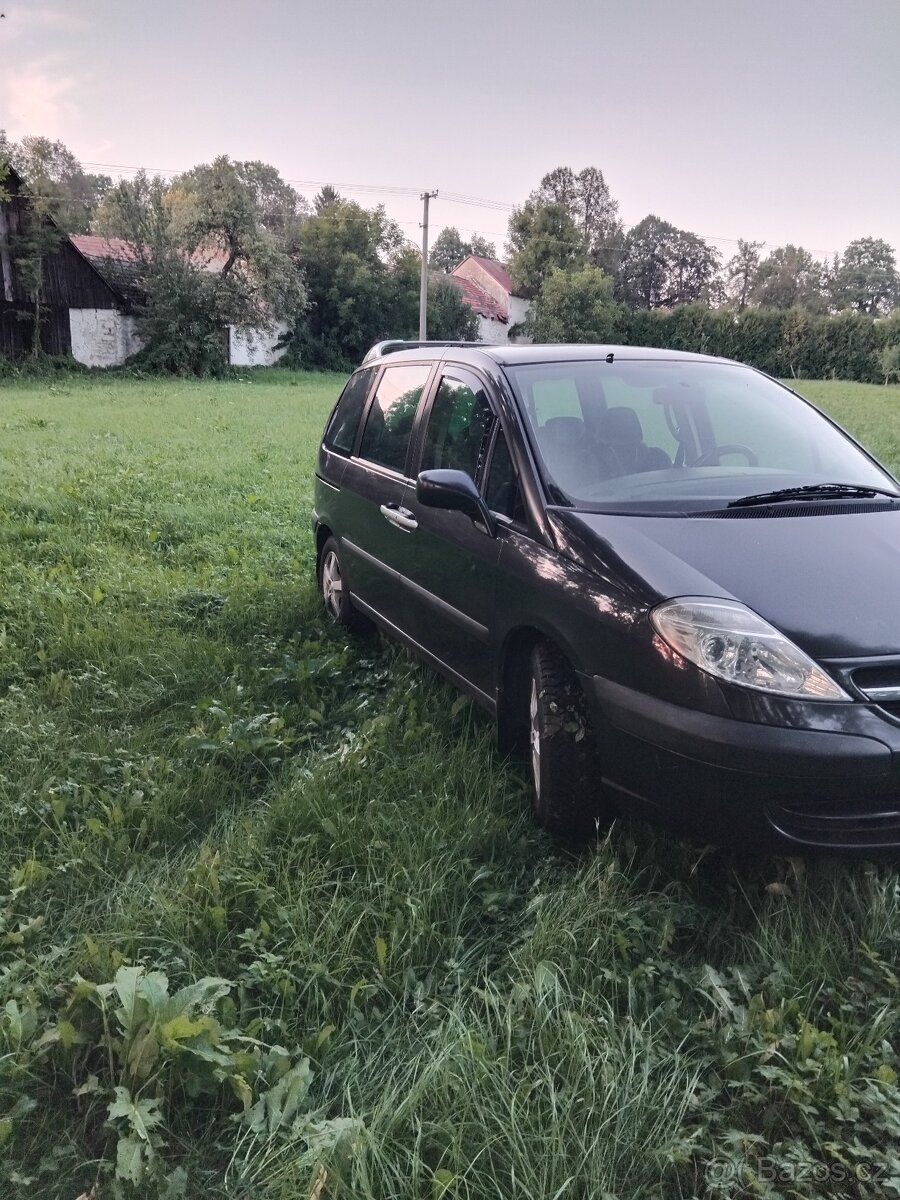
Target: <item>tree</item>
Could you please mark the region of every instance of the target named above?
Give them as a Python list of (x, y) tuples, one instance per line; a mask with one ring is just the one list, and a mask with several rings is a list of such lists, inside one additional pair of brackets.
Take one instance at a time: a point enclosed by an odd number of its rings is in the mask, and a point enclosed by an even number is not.
[[(477, 315), (463, 300), (457, 288), (448, 280), (435, 280), (429, 287), (427, 314), (427, 329), (429, 338), (437, 340), (469, 341), (478, 340), (479, 326)], [(409, 337), (415, 336), (418, 329), (410, 330)]]
[(233, 161), (221, 155), (211, 163), (199, 165), (173, 179), (167, 198), (176, 235), (181, 245), (192, 249), (201, 245), (214, 245), (227, 251), (231, 260), (224, 273), (251, 251), (276, 247), (286, 251), (295, 244), (300, 225), (308, 212), (306, 201), (289, 185), (283, 181), (275, 168), (259, 161)]
[(900, 343), (883, 346), (879, 359), (880, 370), (883, 375), (885, 386), (889, 383), (891, 379), (900, 382)]
[(290, 185), (284, 181), (275, 167), (260, 160), (232, 163), (236, 176), (252, 197), (257, 219), (261, 227), (277, 237), (284, 239), (285, 245), (292, 243), (300, 224), (310, 211), (307, 201)]
[(624, 234), (624, 229), (618, 215), (618, 204), (612, 197), (601, 170), (595, 167), (586, 167), (577, 174), (569, 167), (558, 167), (544, 176), (538, 187), (529, 197), (529, 202), (537, 206), (561, 204), (583, 235), (587, 260), (611, 273), (616, 270), (621, 256)]
[(429, 251), (429, 266), (436, 270), (449, 273), (468, 255), (490, 258), (496, 258), (496, 249), (494, 245), (476, 233), (470, 242), (463, 241), (457, 228), (449, 226), (444, 228), (435, 240)]
[(176, 246), (187, 253), (193, 265), (209, 266), (219, 253), (226, 256), (220, 271), (214, 272), (220, 285), (220, 312), (226, 324), (240, 328), (271, 330), (281, 321), (292, 322), (305, 308), (306, 295), (297, 265), (289, 252), (295, 249), (301, 228), (299, 196), (281, 180), (275, 169), (258, 162), (234, 162), (223, 155), (209, 164), (203, 164), (174, 179), (165, 198)]
[(893, 249), (884, 240), (868, 237), (851, 241), (836, 265), (832, 286), (833, 299), (837, 308), (851, 308), (858, 312), (874, 316), (890, 311), (900, 299), (900, 278)]
[(578, 269), (565, 271), (557, 267), (552, 268), (530, 310), (525, 323), (527, 331), (535, 342), (551, 342), (591, 343), (609, 341), (613, 336), (620, 309), (613, 301), (613, 281), (598, 268), (587, 263)]
[(429, 264), (432, 269), (443, 272), (449, 273), (471, 252), (463, 241), (456, 227), (450, 226), (444, 228), (434, 241), (429, 253)]
[(320, 190), (315, 197), (313, 203), (314, 210), (316, 214), (320, 214), (325, 208), (340, 201), (341, 197), (335, 188), (329, 184), (325, 184)]
[(141, 170), (132, 181), (122, 181), (105, 197), (98, 213), (98, 230), (105, 235), (124, 239), (130, 244), (134, 257), (131, 269), (134, 290), (140, 297), (138, 304), (139, 325), (143, 347), (138, 357), (145, 368), (175, 374), (200, 376), (220, 373), (226, 366), (227, 358), (222, 318), (218, 308), (219, 290), (214, 273), (201, 270), (179, 243), (173, 230), (167, 182), (159, 176), (151, 177)]
[(374, 342), (407, 328), (411, 313), (417, 312), (410, 297), (418, 295), (418, 253), (407, 244), (398, 225), (388, 218), (382, 206), (369, 211), (354, 202), (341, 199), (328, 204), (304, 222), (299, 231), (299, 260), (304, 272), (310, 305), (303, 318), (295, 323), (289, 345), (291, 360), (341, 370), (356, 364)]
[(679, 230), (673, 241), (669, 283), (670, 290), (668, 302), (670, 306), (694, 304), (704, 302), (708, 304), (717, 303), (721, 297), (721, 285), (718, 278), (721, 258), (718, 252), (696, 234)]
[(625, 239), (625, 247), (617, 285), (618, 296), (632, 309), (667, 307), (709, 300), (720, 261), (718, 253), (699, 237), (651, 214), (632, 228)]
[(46, 137), (27, 135), (18, 142), (11, 142), (5, 132), (0, 129), (0, 155), (10, 163), (26, 183), (31, 197), (39, 199), (43, 207), (67, 233), (85, 232), (89, 229), (94, 212), (104, 196), (113, 186), (110, 176), (86, 173), (73, 153), (60, 140), (52, 141)]
[(492, 259), (497, 259), (497, 252), (495, 244), (489, 241), (477, 233), (474, 233), (471, 242), (464, 244), (468, 247), (467, 252), (475, 256)]
[[(125, 238), (132, 245), (144, 300), (141, 305), (142, 359), (158, 369), (206, 374), (227, 362), (225, 338), (227, 328), (274, 331), (279, 322), (295, 323), (306, 304), (306, 293), (297, 264), (284, 248), (286, 225), (297, 206), (278, 184), (277, 174), (258, 163), (235, 163), (223, 157), (180, 176), (169, 185), (140, 172), (133, 182), (122, 182), (105, 200), (97, 221), (105, 233)], [(274, 233), (262, 223), (265, 217), (282, 232)]]
[(757, 271), (748, 300), (756, 306), (784, 309), (801, 306), (812, 312), (823, 312), (828, 308), (824, 292), (824, 268), (807, 249), (789, 244), (775, 249), (762, 261)]
[(564, 270), (581, 266), (586, 260), (585, 239), (564, 204), (556, 202), (545, 204), (530, 200), (522, 207), (514, 211), (509, 222), (509, 271), (518, 294), (527, 298), (535, 298), (554, 267)]
[(739, 239), (737, 252), (728, 263), (725, 269), (726, 277), (726, 292), (729, 299), (739, 312), (743, 312), (747, 305), (753, 283), (760, 265), (760, 253), (764, 243)]

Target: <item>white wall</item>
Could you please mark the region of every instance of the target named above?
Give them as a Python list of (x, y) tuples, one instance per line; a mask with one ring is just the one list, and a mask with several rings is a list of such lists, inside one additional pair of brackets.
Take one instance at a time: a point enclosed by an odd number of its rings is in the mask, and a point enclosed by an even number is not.
[[(530, 307), (532, 301), (516, 296), (510, 296), (508, 301), (509, 309), (509, 325), (512, 326), (520, 323), (524, 321)], [(530, 344), (531, 338), (520, 334), (515, 339), (516, 342), (522, 344)]]
[[(69, 309), (72, 352), (75, 360), (89, 367), (105, 367), (119, 365), (139, 349), (142, 343), (137, 334), (135, 318), (113, 309)], [(275, 347), (288, 326), (280, 324), (272, 334), (258, 330), (229, 329), (229, 360), (232, 365), (247, 366), (273, 365), (285, 352)]]
[(288, 328), (287, 324), (277, 323), (274, 332), (241, 329), (229, 327), (229, 360), (231, 365), (242, 366), (271, 366), (285, 353), (285, 349), (276, 349), (277, 344)]
[(505, 345), (508, 340), (508, 325), (504, 322), (478, 314), (478, 340), (493, 345)]
[(119, 365), (140, 348), (141, 342), (137, 335), (135, 319), (115, 309), (79, 309), (71, 308), (69, 313), (72, 353), (75, 360), (89, 367), (106, 367)]

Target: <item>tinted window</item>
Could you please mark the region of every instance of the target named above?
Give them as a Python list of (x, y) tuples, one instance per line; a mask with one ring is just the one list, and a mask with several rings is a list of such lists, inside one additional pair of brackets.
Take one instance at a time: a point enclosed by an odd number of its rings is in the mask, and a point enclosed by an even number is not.
[[(748, 368), (726, 363), (661, 359), (616, 361), (588, 360), (508, 368), (542, 461), (547, 483), (576, 505), (615, 511), (717, 511), (734, 499), (789, 487), (835, 483), (891, 487), (892, 481), (819, 413), (776, 382)], [(543, 392), (552, 384), (555, 396), (564, 396), (566, 378), (578, 397), (580, 411), (564, 411), (561, 402), (552, 416), (544, 411)]]
[(517, 523), (525, 523), (526, 516), (517, 477), (504, 434), (499, 431), (491, 461), (485, 496), (489, 509), (506, 516)]
[(359, 453), (362, 457), (402, 473), (405, 468), (408, 445), (419, 400), (430, 371), (427, 365), (397, 366), (384, 369), (370, 408)]
[(324, 443), (328, 448), (347, 454), (351, 453), (355, 442), (358, 427), (372, 377), (372, 371), (369, 369), (355, 373), (348, 382), (337, 404), (324, 436)]
[(449, 468), (464, 471), (474, 479), (477, 474), (481, 456), (485, 449), (493, 418), (486, 396), (481, 389), (475, 390), (461, 379), (445, 376), (441, 382), (432, 407), (428, 425), (422, 463), (422, 469)]

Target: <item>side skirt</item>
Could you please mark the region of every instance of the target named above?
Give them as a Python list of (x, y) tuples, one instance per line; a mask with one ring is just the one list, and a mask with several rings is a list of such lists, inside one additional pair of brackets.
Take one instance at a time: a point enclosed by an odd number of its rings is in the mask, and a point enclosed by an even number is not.
[(445, 677), (462, 691), (470, 696), (494, 718), (497, 714), (497, 703), (495, 698), (482, 691), (432, 653), (423, 647), (374, 608), (362, 600), (351, 590), (350, 595), (354, 606), (371, 618), (385, 633), (403, 644), (422, 660)]

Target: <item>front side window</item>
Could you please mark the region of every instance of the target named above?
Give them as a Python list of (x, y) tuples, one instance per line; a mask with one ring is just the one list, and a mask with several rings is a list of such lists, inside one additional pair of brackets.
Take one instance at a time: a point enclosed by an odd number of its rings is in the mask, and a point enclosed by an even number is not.
[[(720, 510), (733, 500), (782, 489), (835, 483), (896, 490), (895, 482), (812, 406), (769, 378), (739, 364), (662, 360), (589, 360), (526, 365), (507, 368), (542, 464), (544, 479), (553, 500), (600, 511), (669, 512)], [(546, 400), (551, 393), (557, 401), (551, 414)]]
[(347, 383), (337, 403), (323, 439), (326, 448), (345, 454), (352, 453), (360, 420), (368, 393), (372, 378), (372, 369), (357, 371)]
[(487, 505), (493, 512), (502, 514), (517, 524), (526, 525), (526, 512), (516, 472), (505, 436), (500, 429), (497, 437), (491, 459), (485, 494)]
[(379, 382), (371, 404), (359, 452), (360, 457), (402, 473), (405, 469), (408, 446), (420, 397), (431, 370), (430, 365), (393, 365), (386, 367)]
[(422, 461), (422, 469), (445, 468), (460, 470), (476, 479), (481, 458), (486, 449), (488, 436), (493, 422), (493, 415), (484, 392), (472, 379), (471, 384), (448, 375), (443, 378), (436, 394), (429, 418)]

